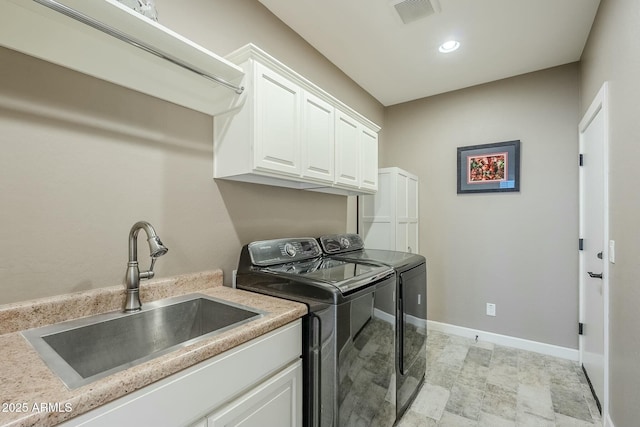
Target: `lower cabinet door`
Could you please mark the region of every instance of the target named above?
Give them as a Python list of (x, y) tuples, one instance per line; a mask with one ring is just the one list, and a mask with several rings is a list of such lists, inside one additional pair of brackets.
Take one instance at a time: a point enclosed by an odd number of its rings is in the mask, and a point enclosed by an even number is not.
[(207, 417), (207, 427), (298, 427), (302, 425), (302, 366), (301, 361), (297, 361), (276, 375), (230, 403), (218, 409)]

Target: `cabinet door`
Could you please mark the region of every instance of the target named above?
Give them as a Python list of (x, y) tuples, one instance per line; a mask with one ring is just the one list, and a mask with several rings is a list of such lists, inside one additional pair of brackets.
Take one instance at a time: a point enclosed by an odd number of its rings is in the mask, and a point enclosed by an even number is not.
[(404, 252), (418, 253), (418, 206), (417, 202), (418, 194), (418, 182), (416, 177), (400, 170), (397, 175), (396, 188), (396, 209), (397, 215), (396, 220), (397, 224), (396, 241), (396, 250)]
[(269, 380), (208, 416), (208, 427), (298, 427), (302, 425), (302, 369), (301, 362), (299, 361)]
[(412, 220), (407, 223), (407, 252), (415, 253), (419, 253), (419, 239), (418, 233), (419, 229), (417, 220)]
[(418, 203), (418, 179), (414, 176), (409, 176), (407, 182), (407, 222), (408, 220), (407, 229), (407, 244), (410, 252), (417, 253), (419, 252), (419, 226)]
[(413, 219), (418, 220), (418, 181), (416, 177), (410, 176), (407, 182), (407, 217)]
[(409, 247), (408, 238), (408, 225), (406, 221), (399, 221), (395, 223), (396, 233), (395, 247), (392, 248), (392, 250), (403, 252), (409, 252), (408, 247)]
[(323, 182), (333, 182), (334, 178), (335, 138), (334, 107), (321, 99), (309, 93), (305, 92), (303, 96), (302, 154), (302, 176)]
[(377, 191), (378, 187), (378, 134), (375, 132), (361, 126), (360, 131), (360, 141), (361, 175), (360, 188), (366, 190)]
[(395, 216), (396, 218), (395, 194), (393, 188), (395, 185), (395, 174), (385, 171), (378, 172), (378, 190), (375, 194), (359, 196), (359, 207), (358, 211), (360, 218), (360, 233), (364, 239), (365, 247), (371, 249), (380, 249), (393, 250), (396, 246), (396, 231)]
[(302, 91), (300, 87), (260, 64), (255, 64), (255, 80), (256, 92), (254, 142), (254, 168), (258, 170), (271, 171), (299, 176), (301, 172), (299, 143), (300, 139), (300, 111)]
[(399, 220), (396, 225), (396, 244), (394, 250), (402, 252), (418, 253), (419, 249), (418, 244), (418, 222), (415, 220)]
[(336, 111), (335, 129), (336, 169), (335, 180), (336, 184), (353, 188), (359, 188), (360, 180), (360, 162), (359, 123), (350, 117), (337, 110)]
[(408, 175), (402, 172), (398, 172), (396, 176), (396, 199), (395, 203), (396, 209), (396, 214), (398, 218), (408, 218), (408, 183), (409, 179)]

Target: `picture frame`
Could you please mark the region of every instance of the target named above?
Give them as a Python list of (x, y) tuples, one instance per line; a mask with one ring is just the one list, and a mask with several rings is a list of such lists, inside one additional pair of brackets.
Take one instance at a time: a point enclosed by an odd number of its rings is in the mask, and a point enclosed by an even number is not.
[(461, 147), (457, 148), (457, 194), (476, 193), (507, 192), (520, 192), (520, 152), (521, 144), (520, 140)]

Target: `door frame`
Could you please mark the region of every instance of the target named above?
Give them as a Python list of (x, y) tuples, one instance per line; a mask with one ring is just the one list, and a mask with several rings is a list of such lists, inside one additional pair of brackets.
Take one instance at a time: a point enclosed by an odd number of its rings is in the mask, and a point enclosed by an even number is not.
[[(603, 233), (603, 294), (604, 368), (604, 395), (601, 404), (603, 421), (608, 419), (609, 413), (609, 267), (610, 263), (609, 242), (609, 175), (610, 171), (609, 156), (609, 121), (608, 82), (604, 82), (578, 125), (579, 139), (579, 153), (583, 152), (584, 140), (583, 133), (598, 113), (602, 111), (604, 128), (603, 143), (603, 175), (604, 183), (603, 208), (604, 212)], [(582, 324), (584, 317), (584, 311), (583, 288), (585, 284), (585, 255), (583, 251), (579, 251), (579, 320)], [(583, 215), (584, 205), (584, 199), (582, 195), (584, 190), (584, 170), (580, 167), (579, 172), (579, 236), (582, 237), (584, 233)], [(579, 359), (581, 366), (583, 361), (583, 338), (579, 335)]]

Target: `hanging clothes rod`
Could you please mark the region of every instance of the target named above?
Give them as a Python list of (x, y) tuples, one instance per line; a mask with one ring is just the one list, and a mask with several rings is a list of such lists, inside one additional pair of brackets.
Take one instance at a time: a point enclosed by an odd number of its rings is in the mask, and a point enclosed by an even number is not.
[(233, 90), (238, 94), (243, 94), (244, 87), (235, 85), (219, 77), (209, 74), (190, 65), (168, 54), (162, 52), (156, 49), (142, 41), (136, 39), (114, 28), (100, 22), (74, 9), (60, 3), (54, 0), (32, 0), (42, 5), (92, 27), (102, 32), (156, 56), (166, 60), (182, 68), (190, 71), (219, 84)]

